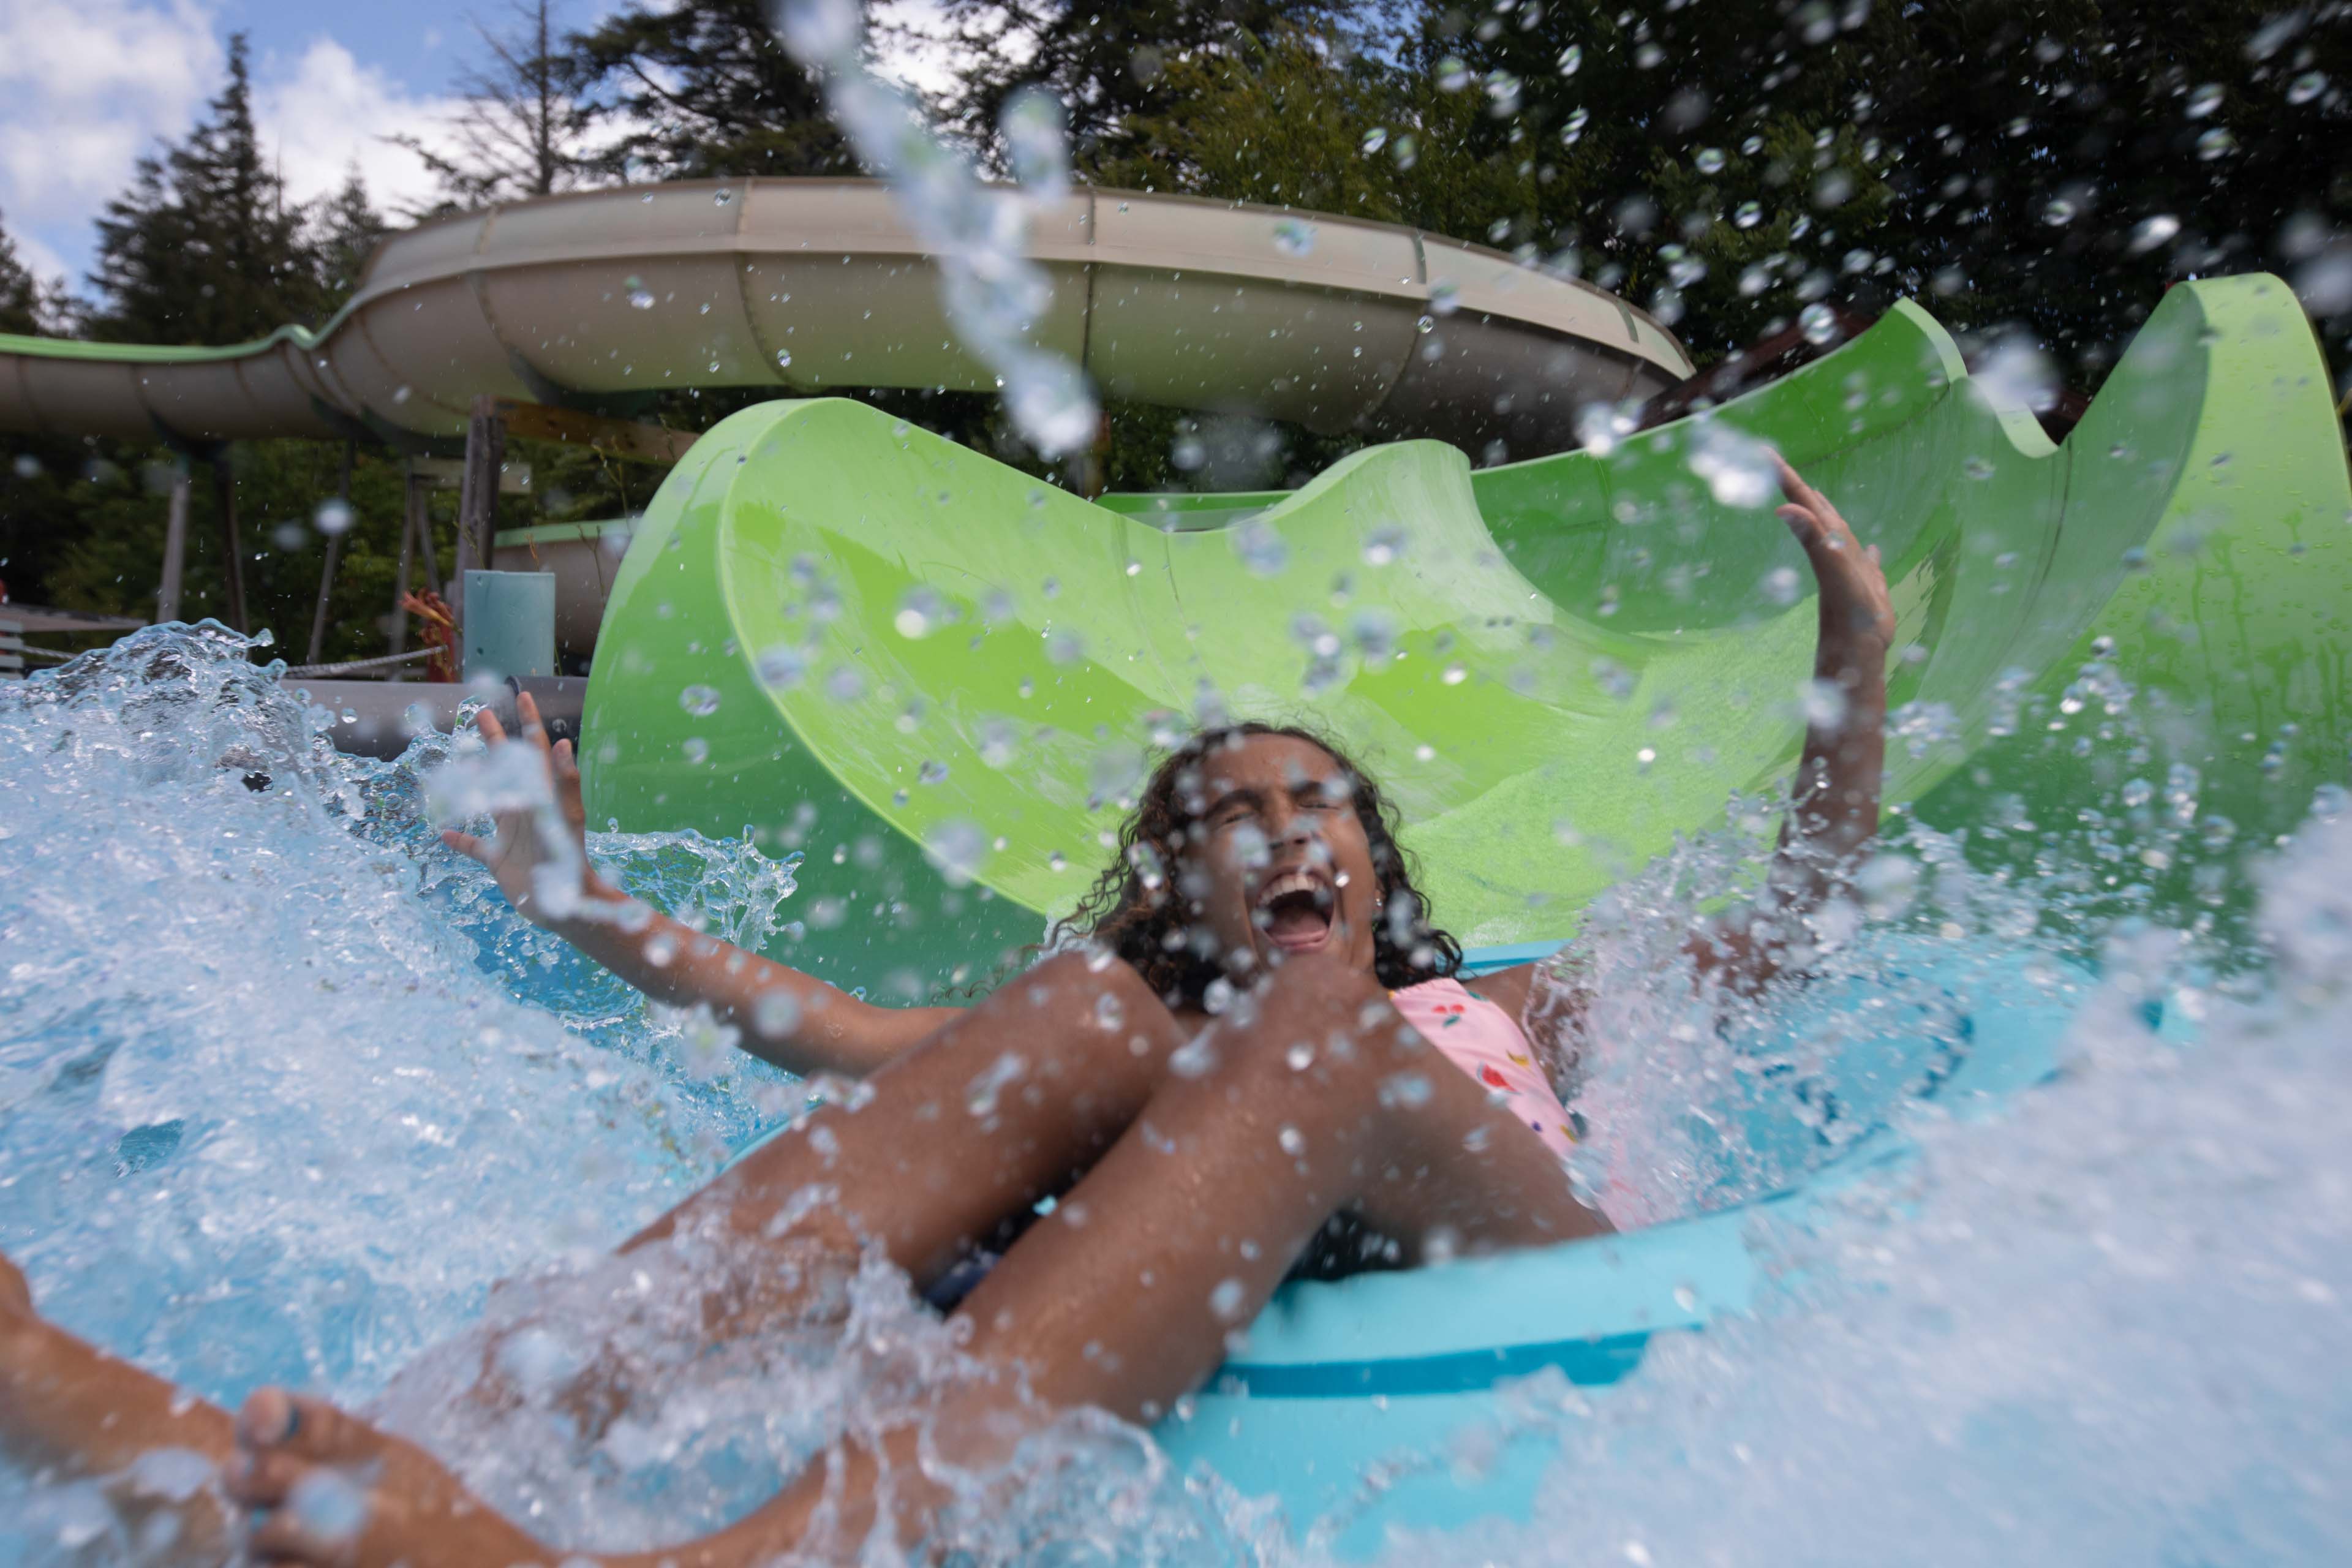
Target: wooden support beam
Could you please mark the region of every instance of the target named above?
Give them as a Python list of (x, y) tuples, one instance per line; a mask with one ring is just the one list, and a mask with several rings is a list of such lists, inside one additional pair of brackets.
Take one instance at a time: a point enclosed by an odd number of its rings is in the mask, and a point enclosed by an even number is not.
[(224, 556), (227, 620), (232, 628), (242, 635), (248, 634), (242, 549), (236, 514), (234, 479), (230, 469), (228, 445), (223, 442), (211, 458), (217, 517)]
[(167, 531), (158, 600), (157, 622), (165, 623), (179, 620), (184, 582), (187, 529), (192, 484), (189, 463), (184, 456), (174, 462), (167, 510)]
[(343, 528), (328, 534), (327, 548), (310, 634), (306, 662), (312, 665), (321, 663), (322, 647), (329, 616), (331, 589), (338, 566), (343, 533), (356, 524), (349, 505), (356, 442), (348, 438), (341, 464), (338, 496), (342, 507)]
[(620, 419), (539, 404), (496, 399), (509, 434), (523, 438), (581, 445), (620, 459), (666, 465), (679, 461), (698, 437), (694, 433), (670, 430), (658, 425)]
[(469, 419), (458, 522), (457, 551), (455, 573), (446, 595), (457, 631), (457, 648), (463, 650), (465, 574), (488, 565), (496, 527), (497, 502), (506, 436), (506, 423), (502, 409), (507, 401), (485, 394), (475, 398)]

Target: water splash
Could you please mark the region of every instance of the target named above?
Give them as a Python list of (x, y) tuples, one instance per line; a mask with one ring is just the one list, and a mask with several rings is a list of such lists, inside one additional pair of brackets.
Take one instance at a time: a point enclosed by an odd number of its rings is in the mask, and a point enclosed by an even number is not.
[(985, 185), (970, 162), (932, 136), (909, 95), (866, 68), (864, 16), (852, 0), (786, 0), (778, 12), (781, 35), (796, 59), (822, 77), (828, 106), (866, 166), (887, 182), (903, 218), (939, 262), (943, 303), (962, 342), (997, 374), (1014, 425), (1030, 443), (1047, 457), (1065, 457), (1091, 444), (1101, 416), (1090, 383), (1078, 364), (1035, 342), (1055, 290), (1048, 274), (1027, 256), (1029, 228), (1067, 197), (1070, 171), (1060, 105), (1042, 90), (1017, 92), (1005, 103), (999, 128), (1019, 184), (1011, 193)]
[[(1699, 916), (1752, 886), (1777, 803), (1755, 799), (1601, 902), (1559, 978), (1597, 998), (1571, 1085), (1589, 1122), (1582, 1178), (1665, 1216), (1743, 1202), (1837, 1163), (1843, 1183), (1754, 1212), (1766, 1286), (1754, 1317), (1654, 1341), (1640, 1373), (1601, 1397), (1531, 1378), (1506, 1404), (1557, 1450), (1535, 1519), (1393, 1542), (1396, 1562), (1863, 1563), (2011, 1562), (2340, 1561), (2351, 1542), (2328, 1485), (2352, 1465), (2352, 1403), (2342, 1394), (2352, 1262), (2347, 1032), (2352, 1029), (2352, 826), (2340, 789), (2263, 875), (2253, 938), (2275, 984), (2221, 985), (2215, 935), (2151, 919), (2154, 904), (2008, 874), (1950, 837), (1902, 828), (1813, 936), (1813, 987), (1716, 1016), (1695, 1001), (1678, 953)], [(697, 1235), (615, 1263), (608, 1247), (800, 1104), (803, 1089), (748, 1061), (703, 1082), (688, 1058), (692, 1032), (511, 916), (479, 868), (436, 846), (419, 783), (453, 744), (430, 733), (391, 765), (337, 756), (302, 700), (249, 664), (249, 644), (214, 626), (157, 629), (0, 692), (0, 877), (10, 889), (0, 1005), (0, 1238), (66, 1323), (219, 1398), (268, 1377), (320, 1387), (431, 1443), (491, 1498), (568, 1544), (623, 1547), (672, 1539), (739, 1515), (832, 1435), (917, 1417), (938, 1389), (982, 1374), (887, 1268), (802, 1279), (805, 1305), (758, 1337), (705, 1352), (681, 1279), (712, 1272)], [(1289, 1529), (1215, 1477), (1178, 1475), (1141, 1432), (1088, 1415), (1043, 1419), (1011, 1462), (953, 1471), (938, 1544), (983, 1559), (1299, 1563)], [(591, 852), (635, 891), (753, 942), (789, 909), (792, 866), (687, 836), (597, 837)], [(2021, 1098), (1960, 1093), (1970, 1013), (2023, 993), (2076, 1011), (2063, 1071)], [(0, 1475), (0, 1558), (42, 1563), (131, 1556), (94, 1491)], [(2149, 843), (2202, 842), (2194, 780), (2142, 780)], [(585, 1368), (620, 1369), (618, 1401), (584, 1414), (574, 1394)], [(2128, 701), (2096, 667), (2084, 700)]]

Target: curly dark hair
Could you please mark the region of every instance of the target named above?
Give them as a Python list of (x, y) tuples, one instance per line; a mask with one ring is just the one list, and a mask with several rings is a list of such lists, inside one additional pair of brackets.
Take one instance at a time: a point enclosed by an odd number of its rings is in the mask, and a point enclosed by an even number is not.
[(1199, 1004), (1211, 983), (1223, 973), (1216, 953), (1193, 937), (1189, 903), (1181, 889), (1182, 857), (1199, 823), (1202, 764), (1213, 752), (1258, 736), (1289, 737), (1319, 747), (1344, 769), (1352, 784), (1351, 803), (1366, 837), (1390, 918), (1374, 923), (1375, 976), (1391, 990), (1454, 974), (1462, 961), (1462, 947), (1452, 935), (1429, 924), (1426, 901), (1413, 885), (1413, 858), (1398, 842), (1395, 812), (1367, 772), (1328, 737), (1304, 726), (1238, 721), (1202, 730), (1175, 749), (1154, 769), (1118, 837), (1118, 853), (1070, 914), (1052, 928), (1054, 944), (1076, 935), (1100, 943), (1131, 965), (1171, 1005)]

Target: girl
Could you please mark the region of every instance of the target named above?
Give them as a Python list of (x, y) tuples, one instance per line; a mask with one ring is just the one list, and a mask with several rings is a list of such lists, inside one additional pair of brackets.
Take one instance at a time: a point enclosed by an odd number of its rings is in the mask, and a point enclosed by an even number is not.
[[(715, 1568), (791, 1553), (850, 1556), (875, 1531), (917, 1542), (948, 1497), (925, 1464), (991, 1465), (1055, 1412), (1089, 1406), (1147, 1424), (1205, 1377), (1297, 1261), (1343, 1270), (1369, 1249), (1400, 1261), (1559, 1242), (1607, 1229), (1565, 1180), (1566, 1117), (1530, 1037), (1533, 965), (1458, 982), (1459, 946), (1428, 923), (1377, 786), (1330, 744), (1303, 731), (1243, 724), (1199, 733), (1160, 765), (1081, 917), (1088, 946), (1047, 959), (968, 1009), (877, 1007), (635, 906), (588, 871), (578, 774), (568, 746), (551, 748), (526, 698), (522, 742), (545, 754), (572, 843), (549, 843), (547, 817), (501, 816), (489, 841), (451, 832), (448, 843), (488, 866), (515, 906), (665, 1002), (709, 1005), (763, 1056), (796, 1072), (864, 1078), (860, 1093), (761, 1147), (624, 1245), (694, 1260), (699, 1324), (719, 1342), (809, 1310), (825, 1268), (877, 1247), (928, 1292), (1004, 1248), (952, 1309), (971, 1358), (1003, 1372), (939, 1390), (919, 1424), (840, 1440), (782, 1492), (733, 1525), (702, 1539), (610, 1561)], [(576, 1562), (482, 1506), (429, 1454), (322, 1402), (262, 1389), (235, 1420), (40, 1320), (20, 1274), (0, 1263), (0, 1440), (21, 1463), (110, 1475), (158, 1448), (191, 1449), (220, 1466), (232, 1496), (260, 1511), (248, 1545), (260, 1559), (371, 1567)], [(1718, 982), (1749, 992), (1777, 972), (1780, 943), (1845, 877), (1876, 826), (1891, 607), (1882, 570), (1832, 506), (1781, 463), (1782, 515), (1803, 545), (1820, 585), (1816, 676), (1843, 689), (1843, 721), (1809, 731), (1762, 918), (1695, 937), (1691, 956)], [(184, 1494), (187, 1553), (218, 1549), (226, 1521)], [(564, 1394), (593, 1425), (602, 1374), (591, 1365)], [(577, 865), (582, 884), (548, 898), (545, 868)], [(1310, 1253), (1336, 1216), (1364, 1238)], [(1019, 1228), (1046, 1194), (1060, 1198), (1052, 1218)]]

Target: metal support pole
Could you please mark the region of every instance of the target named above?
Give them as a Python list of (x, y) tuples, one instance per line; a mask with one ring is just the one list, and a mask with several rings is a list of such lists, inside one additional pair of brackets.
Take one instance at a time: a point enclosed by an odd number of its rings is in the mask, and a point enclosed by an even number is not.
[[(408, 593), (416, 539), (415, 514), (417, 510), (418, 482), (413, 473), (405, 478), (400, 533), (400, 546), (389, 626), (388, 654), (395, 656), (404, 651), (407, 613), (404, 606)], [(396, 668), (387, 679), (400, 680), (401, 671)]]
[(437, 551), (431, 512), (432, 482), (426, 475), (412, 475), (410, 480), (415, 531), (424, 585), (436, 595), (443, 595), (444, 587), (438, 572)]
[(189, 463), (184, 455), (175, 460), (168, 503), (167, 530), (161, 581), (157, 597), (157, 620), (159, 624), (179, 620), (184, 570), (188, 518), (192, 483)]
[(457, 630), (456, 646), (462, 649), (465, 609), (463, 593), (466, 571), (487, 566), (490, 555), (504, 452), (505, 428), (496, 397), (483, 394), (474, 399), (469, 422), (461, 490), (456, 572), (446, 595)]
[(341, 465), (338, 495), (342, 505), (345, 526), (343, 531), (330, 532), (308, 649), (307, 663), (314, 665), (320, 662), (330, 607), (331, 594), (339, 562), (343, 535), (356, 522), (350, 507), (352, 476), (355, 454), (355, 441), (347, 439)]
[(227, 620), (232, 628), (241, 634), (248, 634), (242, 551), (236, 515), (234, 478), (230, 470), (228, 446), (223, 442), (211, 458), (217, 517), (224, 556)]

